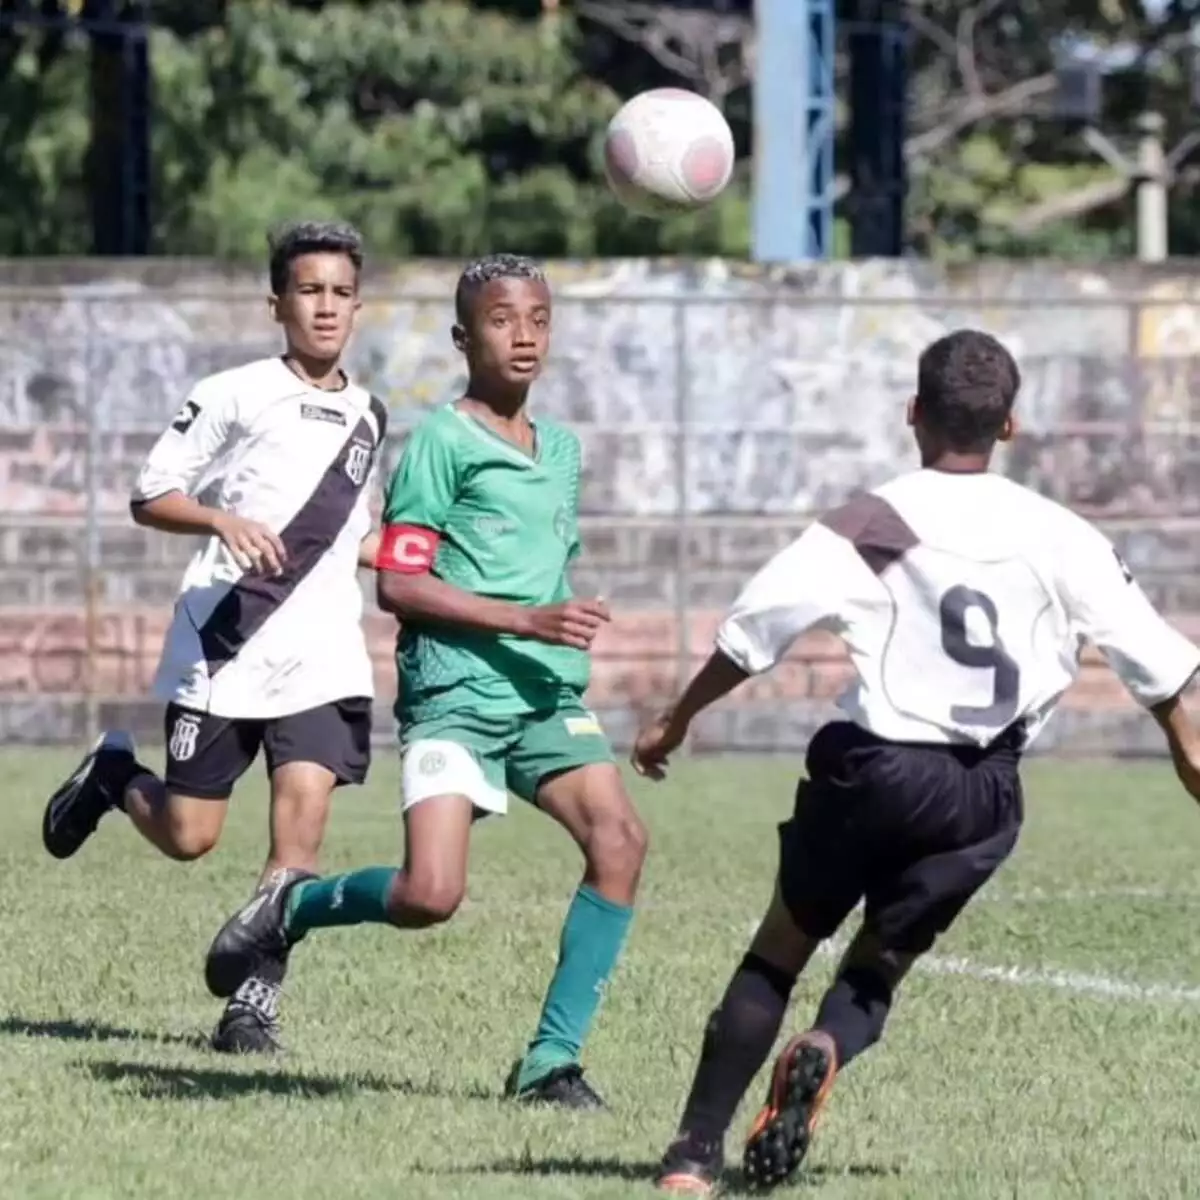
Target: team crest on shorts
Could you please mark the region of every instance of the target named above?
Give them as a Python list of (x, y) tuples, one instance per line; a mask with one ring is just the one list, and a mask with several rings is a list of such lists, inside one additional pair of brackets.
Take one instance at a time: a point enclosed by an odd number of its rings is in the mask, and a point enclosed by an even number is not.
[(446, 763), (445, 755), (441, 752), (436, 750), (430, 750), (423, 754), (418, 761), (417, 767), (420, 774), (432, 776), (439, 774), (445, 769)]
[(199, 717), (193, 714), (180, 714), (174, 723), (168, 744), (168, 754), (177, 762), (189, 761), (195, 754), (200, 726)]

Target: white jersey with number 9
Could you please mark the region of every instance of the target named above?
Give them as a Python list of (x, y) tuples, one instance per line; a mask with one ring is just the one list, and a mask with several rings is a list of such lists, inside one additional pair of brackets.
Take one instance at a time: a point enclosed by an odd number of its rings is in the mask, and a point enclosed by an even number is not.
[(1029, 742), (1077, 675), (1080, 648), (1089, 640), (1101, 650), (1139, 704), (1152, 705), (1178, 693), (1200, 666), (1200, 651), (1158, 615), (1103, 534), (1069, 510), (999, 475), (923, 470), (906, 474), (826, 515), (766, 565), (746, 586), (718, 631), (718, 649), (752, 675), (775, 666), (798, 636), (814, 626), (840, 634), (847, 646), (858, 677), (838, 703), (850, 718), (877, 735), (894, 741), (987, 744), (1019, 721)]

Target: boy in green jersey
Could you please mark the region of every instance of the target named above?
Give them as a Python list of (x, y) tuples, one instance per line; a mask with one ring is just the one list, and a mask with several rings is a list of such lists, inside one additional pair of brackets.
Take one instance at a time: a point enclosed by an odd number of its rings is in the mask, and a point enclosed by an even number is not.
[(420, 929), (449, 920), (464, 897), (470, 825), (478, 815), (506, 812), (509, 791), (553, 817), (573, 836), (585, 858), (585, 875), (566, 916), (557, 966), (535, 1035), (508, 1079), (509, 1095), (582, 1109), (603, 1106), (579, 1066), (581, 1048), (626, 936), (646, 849), (646, 832), (626, 792), (604, 732), (584, 703), (591, 642), (610, 616), (602, 601), (573, 599), (566, 572), (579, 550), (580, 445), (574, 433), (527, 413), (526, 398), (548, 352), (552, 299), (542, 270), (527, 259), (499, 254), (469, 265), (457, 284), (454, 341), (470, 368), (467, 391), (460, 400), (432, 412), (414, 429), (389, 485), (377, 569), (378, 603), (402, 621), (396, 652), (406, 854), (404, 868), (377, 867), (325, 879), (306, 877), (231, 918), (210, 948), (207, 969), (210, 988), (232, 990), (263, 961), (281, 956), (312, 928), (373, 922)]

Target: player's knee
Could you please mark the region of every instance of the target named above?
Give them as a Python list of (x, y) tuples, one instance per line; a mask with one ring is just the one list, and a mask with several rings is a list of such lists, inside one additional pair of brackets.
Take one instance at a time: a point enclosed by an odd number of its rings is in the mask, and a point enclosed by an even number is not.
[(640, 873), (648, 851), (649, 835), (644, 824), (631, 806), (596, 819), (589, 829), (585, 849), (588, 860), (598, 873), (609, 876), (636, 876)]
[(441, 924), (452, 918), (460, 906), (465, 895), (465, 886), (461, 880), (424, 878), (418, 876), (408, 878), (404, 898), (404, 906), (411, 922), (426, 926)]
[(216, 847), (219, 838), (220, 828), (212, 828), (201, 825), (195, 826), (176, 826), (172, 830), (168, 852), (170, 857), (178, 861), (194, 861), (203, 857)]

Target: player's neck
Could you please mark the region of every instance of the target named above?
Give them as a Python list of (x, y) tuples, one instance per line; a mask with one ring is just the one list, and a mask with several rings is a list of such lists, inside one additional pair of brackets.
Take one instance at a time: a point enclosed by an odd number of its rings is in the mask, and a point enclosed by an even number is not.
[(343, 390), (348, 381), (338, 358), (330, 359), (320, 359), (289, 349), (283, 356), (284, 365), (302, 381), (320, 390), (331, 391)]
[(921, 463), (924, 469), (937, 471), (949, 474), (971, 474), (986, 473), (989, 469), (990, 455), (973, 453), (945, 452), (940, 454), (930, 456)]
[(526, 408), (529, 388), (525, 386), (519, 388), (490, 386), (471, 378), (459, 403), (469, 412), (474, 410), (476, 416), (483, 416), (501, 424), (522, 425), (529, 423)]

